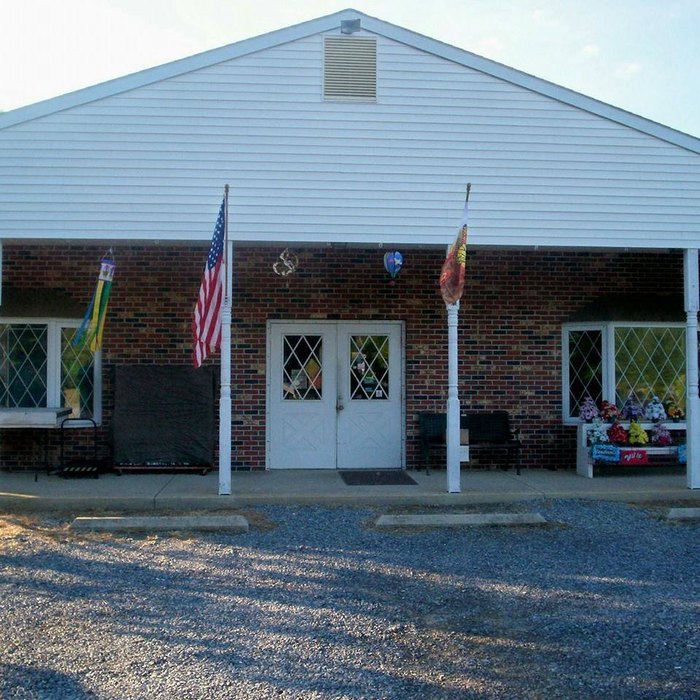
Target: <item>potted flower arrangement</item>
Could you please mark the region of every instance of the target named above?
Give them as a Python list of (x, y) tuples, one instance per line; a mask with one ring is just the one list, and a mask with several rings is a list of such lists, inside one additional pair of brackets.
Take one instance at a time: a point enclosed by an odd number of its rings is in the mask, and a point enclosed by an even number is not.
[(628, 432), (622, 425), (622, 424), (616, 421), (607, 431), (608, 438), (611, 443), (622, 445), (627, 444), (628, 440)]
[(645, 418), (653, 422), (658, 422), (667, 419), (667, 414), (665, 408), (657, 396), (654, 396), (647, 404), (644, 411)]
[(672, 439), (671, 434), (664, 424), (659, 422), (655, 424), (651, 432), (651, 441), (652, 445), (660, 447), (668, 446), (672, 444)]
[(684, 418), (684, 414), (674, 399), (671, 399), (666, 403), (665, 410), (668, 418), (675, 422), (678, 422)]
[(644, 410), (635, 393), (631, 391), (621, 411), (621, 416), (623, 419), (627, 419), (631, 421), (635, 421), (643, 417), (644, 414)]
[(601, 404), (600, 415), (604, 421), (609, 423), (613, 423), (619, 418), (620, 412), (617, 406), (613, 403), (604, 400)]
[(644, 445), (649, 442), (649, 438), (648, 434), (641, 426), (639, 422), (633, 420), (630, 424), (628, 439), (630, 445)]
[(586, 422), (590, 422), (599, 416), (599, 411), (592, 398), (593, 397), (587, 396), (580, 406), (579, 413), (579, 417)]
[(610, 442), (607, 429), (599, 417), (593, 420), (591, 429), (588, 432), (588, 441), (589, 445), (606, 444)]

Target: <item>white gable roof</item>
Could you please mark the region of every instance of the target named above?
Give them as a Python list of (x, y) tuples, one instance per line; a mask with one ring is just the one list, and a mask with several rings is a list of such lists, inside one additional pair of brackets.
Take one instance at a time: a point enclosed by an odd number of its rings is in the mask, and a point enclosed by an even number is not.
[[(0, 238), (145, 240), (208, 240), (220, 184), (231, 181), (233, 234), (245, 241), (272, 241), (441, 244), (450, 239), (459, 216), (464, 181), (473, 180), (472, 245), (680, 247), (700, 245), (697, 217), (700, 210), (700, 140), (521, 72), (352, 10), (344, 11), (144, 71), (0, 115)], [(337, 104), (322, 101), (317, 83), (322, 59), (322, 35), (337, 34), (342, 20), (360, 18), (362, 33), (380, 38), (379, 98), (376, 104)]]
[(342, 11), (155, 67), (56, 97), (0, 115), (0, 129), (9, 126), (167, 79), (191, 72), (312, 35), (337, 29), (343, 20), (360, 19), (363, 30), (397, 41), (538, 93), (638, 130), (700, 154), (700, 139), (621, 109), (483, 57), (348, 8)]

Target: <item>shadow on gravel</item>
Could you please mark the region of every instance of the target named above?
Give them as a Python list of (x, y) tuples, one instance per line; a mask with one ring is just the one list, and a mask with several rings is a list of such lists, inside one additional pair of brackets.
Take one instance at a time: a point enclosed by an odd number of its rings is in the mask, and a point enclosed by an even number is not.
[(6, 699), (19, 698), (23, 700), (45, 700), (49, 698), (91, 698), (96, 696), (84, 688), (80, 681), (70, 674), (57, 671), (53, 669), (24, 665), (7, 664), (0, 662), (0, 698)]
[[(690, 698), (697, 666), (697, 583), (679, 563), (698, 554), (688, 533), (672, 530), (633, 509), (611, 505), (573, 506), (556, 512), (568, 528), (421, 532), (408, 537), (369, 530), (362, 526), (370, 514), (360, 511), (270, 508), (268, 514), (280, 527), (239, 536), (216, 534), (173, 537), (123, 537), (106, 540), (54, 540), (11, 551), (2, 560), (0, 581), (24, 607), (26, 617), (13, 616), (12, 605), (0, 611), (0, 623), (26, 647), (11, 654), (6, 677), (45, 672), (51, 648), (70, 640), (54, 663), (67, 671), (45, 682), (67, 683), (83, 648), (100, 645), (100, 665), (92, 672), (89, 690), (107, 697), (110, 679), (118, 676), (135, 697), (155, 697), (177, 687), (182, 697), (235, 698), (510, 698)], [(29, 654), (36, 667), (19, 664)], [(74, 696), (87, 697), (78, 687)]]

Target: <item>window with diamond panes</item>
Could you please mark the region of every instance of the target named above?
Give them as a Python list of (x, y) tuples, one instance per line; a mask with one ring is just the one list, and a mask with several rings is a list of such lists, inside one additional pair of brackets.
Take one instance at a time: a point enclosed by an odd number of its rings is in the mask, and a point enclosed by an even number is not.
[(63, 406), (72, 407), (71, 418), (93, 418), (94, 385), (93, 356), (88, 347), (82, 343), (76, 348), (70, 343), (78, 329), (63, 327), (61, 331), (61, 394)]
[(602, 353), (602, 332), (598, 330), (571, 330), (568, 335), (569, 341), (569, 416), (577, 416), (579, 408), (584, 399), (590, 395), (598, 406), (603, 398)]
[(283, 377), (282, 383), (283, 393), (283, 400), (320, 400), (322, 396), (322, 336), (316, 335), (291, 335), (284, 336), (283, 349), (283, 363), (282, 367)]
[(45, 407), (47, 403), (47, 365), (48, 361), (47, 344), (47, 326), (42, 324), (0, 324), (0, 406), (4, 408), (30, 408)]
[(389, 336), (382, 335), (350, 336), (350, 399), (355, 400), (387, 400), (389, 396)]
[(71, 417), (99, 419), (99, 390), (96, 386), (96, 357), (86, 347), (72, 348), (71, 341), (79, 323), (51, 320), (41, 323), (33, 321), (23, 322), (14, 320), (10, 322), (0, 322), (0, 408), (40, 408), (66, 406), (74, 408)]
[(624, 327), (616, 326), (615, 331), (615, 372), (616, 380), (615, 393), (617, 406), (622, 406), (633, 392), (642, 404), (656, 396), (662, 401), (673, 400), (685, 411), (686, 382), (685, 359), (685, 329), (680, 327)]

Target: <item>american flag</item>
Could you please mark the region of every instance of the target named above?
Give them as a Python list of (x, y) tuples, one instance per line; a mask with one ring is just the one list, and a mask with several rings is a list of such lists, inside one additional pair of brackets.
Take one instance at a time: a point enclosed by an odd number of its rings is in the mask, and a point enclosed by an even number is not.
[(221, 339), (221, 308), (223, 297), (224, 284), (222, 259), (223, 259), (226, 213), (225, 208), (226, 198), (223, 199), (220, 209), (208, 257), (205, 267), (197, 301), (193, 316), (193, 333), (194, 337), (193, 354), (193, 361), (194, 367), (200, 367), (209, 354), (216, 351), (220, 347)]

